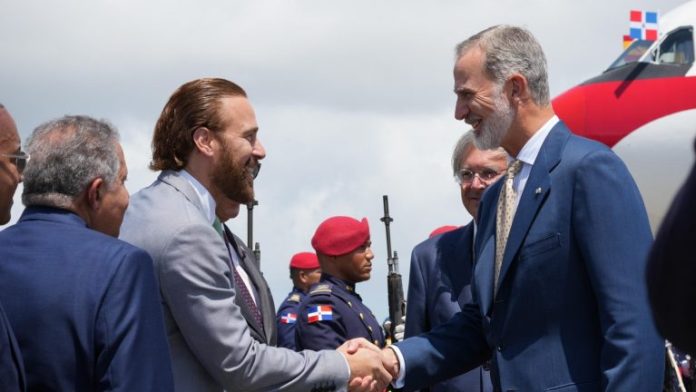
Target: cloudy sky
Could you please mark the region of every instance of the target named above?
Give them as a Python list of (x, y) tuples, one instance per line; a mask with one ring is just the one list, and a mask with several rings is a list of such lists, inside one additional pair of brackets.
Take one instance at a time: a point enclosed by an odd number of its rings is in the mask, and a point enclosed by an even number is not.
[[(548, 58), (552, 97), (601, 72), (620, 54), (631, 8), (666, 12), (684, 0), (583, 0), (472, 1), (462, 0), (407, 1), (265, 0), (135, 1), (131, 0), (55, 1), (6, 1), (0, 13), (0, 100), (16, 118), (23, 141), (39, 123), (66, 114), (84, 114), (109, 120), (120, 129), (129, 172), (128, 190), (133, 193), (152, 182), (157, 175), (147, 169), (153, 125), (170, 94), (182, 83), (199, 77), (216, 76), (234, 80), (246, 89), (256, 110), (267, 155), (257, 185), (254, 238), (261, 243), (263, 269), (278, 305), (291, 287), (286, 266), (292, 254), (311, 249), (310, 238), (320, 221), (335, 214), (369, 218), (371, 226), (375, 267), (371, 281), (360, 284), (358, 290), (380, 320), (386, 316), (386, 249), (382, 213), (382, 194), (390, 197), (393, 248), (398, 251), (406, 288), (410, 250), (434, 228), (446, 224), (465, 224), (471, 219), (462, 206), (449, 166), (451, 148), (466, 126), (454, 120), (452, 84), (453, 48), (458, 42), (490, 25), (505, 23), (526, 26), (539, 38)], [(228, 223), (238, 235), (246, 239), (246, 212)], [(16, 196), (12, 224), (21, 215), (21, 185)]]

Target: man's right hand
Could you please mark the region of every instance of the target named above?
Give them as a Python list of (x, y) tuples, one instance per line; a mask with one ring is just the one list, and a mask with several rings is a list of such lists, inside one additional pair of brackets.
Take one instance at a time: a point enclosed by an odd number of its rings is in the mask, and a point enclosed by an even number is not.
[(379, 348), (363, 338), (348, 340), (341, 346), (337, 350), (342, 353), (347, 360), (350, 368), (350, 372), (349, 391), (373, 391), (375, 392), (383, 391), (391, 381), (392, 377), (390, 373), (384, 368), (382, 351)]

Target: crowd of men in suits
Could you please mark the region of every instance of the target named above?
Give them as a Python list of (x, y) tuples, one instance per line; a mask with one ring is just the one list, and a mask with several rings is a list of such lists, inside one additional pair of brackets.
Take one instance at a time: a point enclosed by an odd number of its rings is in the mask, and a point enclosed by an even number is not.
[[(6, 109), (0, 106), (0, 223), (7, 223), (16, 184), (24, 182), (22, 200), (26, 208), (18, 222), (0, 233), (0, 384), (4, 390), (253, 391), (383, 391), (390, 382), (394, 388), (448, 390), (542, 391), (655, 391), (662, 390), (664, 343), (654, 324), (644, 275), (652, 239), (643, 202), (634, 181), (619, 158), (605, 146), (573, 135), (550, 106), (545, 55), (529, 31), (515, 26), (493, 26), (458, 44), (454, 69), (455, 117), (473, 127), (457, 144), (451, 161), (465, 208), (477, 221), (425, 241), (413, 250), (405, 340), (385, 347), (381, 328), (355, 291), (355, 284), (370, 277), (372, 256), (368, 223), (348, 217), (331, 217), (319, 225), (311, 241), (318, 259), (298, 261), (299, 270), (324, 270), (319, 281), (297, 293), (294, 350), (280, 347), (272, 297), (252, 251), (222, 223), (237, 216), (240, 206), (254, 200), (253, 183), (266, 152), (260, 140), (254, 111), (242, 87), (222, 78), (203, 78), (184, 83), (169, 97), (155, 126), (150, 168), (161, 173), (154, 183), (129, 197), (125, 185), (127, 169), (117, 130), (107, 122), (84, 116), (66, 116), (37, 126), (22, 152), (16, 126)], [(666, 252), (655, 251), (657, 267)]]

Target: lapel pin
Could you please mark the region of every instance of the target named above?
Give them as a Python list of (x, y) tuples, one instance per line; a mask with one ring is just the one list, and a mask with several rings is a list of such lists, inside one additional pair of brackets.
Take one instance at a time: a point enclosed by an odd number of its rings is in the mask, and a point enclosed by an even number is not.
[(537, 195), (542, 193), (542, 189), (543, 188), (539, 187), (535, 189), (535, 194), (537, 194)]

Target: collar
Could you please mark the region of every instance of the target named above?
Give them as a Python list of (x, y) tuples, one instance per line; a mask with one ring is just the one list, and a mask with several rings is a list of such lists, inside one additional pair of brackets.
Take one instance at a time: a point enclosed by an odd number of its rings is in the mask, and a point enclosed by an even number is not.
[(355, 283), (349, 282), (338, 278), (323, 272), (320, 281), (328, 282), (347, 291), (351, 293), (355, 293)]
[(209, 192), (198, 180), (185, 170), (179, 170), (180, 175), (190, 183), (194, 189), (202, 205), (207, 218), (211, 225), (212, 225), (216, 218), (215, 210), (216, 208), (216, 203), (212, 196), (211, 196)]
[(45, 206), (29, 206), (23, 212), (18, 223), (26, 221), (49, 221), (73, 225), (87, 227), (86, 222), (77, 214), (69, 210)]
[[(532, 136), (525, 144), (518, 154), (516, 158), (526, 164), (533, 165), (546, 138), (553, 127), (559, 122), (559, 118), (555, 114), (536, 132)], [(510, 163), (515, 158), (508, 157)]]

